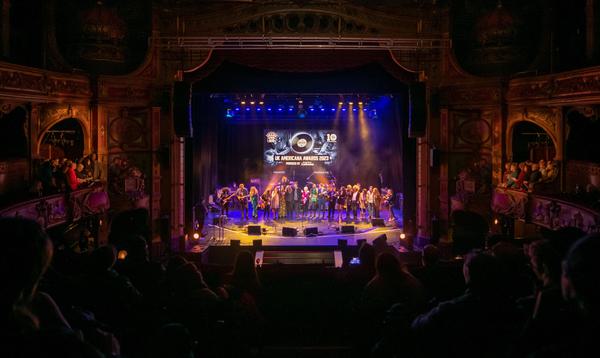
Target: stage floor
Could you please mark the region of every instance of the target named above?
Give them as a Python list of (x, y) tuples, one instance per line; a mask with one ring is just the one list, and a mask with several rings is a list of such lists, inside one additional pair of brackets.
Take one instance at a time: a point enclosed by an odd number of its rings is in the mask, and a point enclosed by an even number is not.
[[(346, 239), (348, 245), (356, 245), (356, 240), (363, 239), (370, 243), (382, 234), (386, 234), (388, 244), (395, 246), (399, 244), (402, 231), (402, 213), (398, 210), (393, 211), (397, 220), (389, 221), (389, 211), (382, 211), (381, 216), (385, 223), (385, 227), (373, 227), (369, 221), (330, 221), (326, 219), (316, 220), (264, 220), (261, 212), (258, 220), (242, 221), (239, 210), (230, 210), (228, 219), (224, 225), (214, 225), (216, 219), (218, 224), (219, 214), (211, 213), (206, 217), (202, 231), (203, 235), (191, 251), (197, 252), (202, 251), (209, 246), (229, 246), (231, 240), (240, 240), (241, 246), (251, 246), (256, 239), (262, 239), (262, 246), (338, 246), (338, 239)], [(260, 225), (262, 233), (261, 235), (248, 235), (247, 230), (248, 225)], [(284, 237), (282, 231), (284, 227), (295, 228), (298, 233), (293, 237)], [(317, 228), (318, 234), (314, 236), (305, 236), (304, 229), (308, 227)], [(356, 233), (342, 233), (340, 228), (345, 225), (353, 225)]]

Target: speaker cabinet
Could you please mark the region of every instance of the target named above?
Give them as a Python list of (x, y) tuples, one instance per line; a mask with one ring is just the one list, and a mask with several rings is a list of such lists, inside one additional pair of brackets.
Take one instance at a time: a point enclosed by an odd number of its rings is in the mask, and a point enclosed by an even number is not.
[(343, 225), (341, 228), (341, 233), (355, 233), (355, 226), (353, 225)]
[(298, 234), (298, 230), (296, 228), (290, 227), (283, 227), (282, 230), (282, 235), (285, 237), (294, 237)]
[(178, 81), (173, 84), (172, 99), (172, 114), (175, 134), (180, 137), (192, 137), (193, 132), (191, 114), (191, 85), (186, 82)]
[(314, 236), (318, 235), (318, 228), (316, 227), (308, 227), (304, 229), (304, 235), (307, 236)]
[(372, 218), (371, 221), (372, 226), (377, 227), (385, 227), (385, 224), (384, 219), (380, 218)]
[(241, 242), (242, 241), (233, 239), (231, 240), (230, 241), (230, 246), (233, 247), (240, 247), (241, 243)]
[(261, 226), (259, 225), (248, 225), (247, 230), (248, 235), (261, 235)]
[(409, 118), (408, 137), (413, 138), (422, 137), (426, 135), (426, 124), (428, 116), (427, 91), (426, 84), (423, 82), (412, 83), (409, 90)]

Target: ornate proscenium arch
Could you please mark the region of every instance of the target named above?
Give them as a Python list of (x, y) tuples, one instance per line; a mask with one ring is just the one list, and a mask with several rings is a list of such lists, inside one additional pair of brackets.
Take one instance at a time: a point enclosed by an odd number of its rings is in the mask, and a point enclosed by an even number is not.
[(512, 158), (513, 154), (512, 149), (513, 144), (512, 139), (514, 128), (517, 123), (525, 121), (533, 123), (542, 128), (548, 135), (552, 141), (556, 151), (556, 160), (562, 160), (563, 146), (563, 141), (560, 135), (560, 127), (562, 119), (562, 114), (559, 108), (545, 107), (537, 107), (533, 108), (521, 107), (513, 107), (509, 111), (508, 121), (506, 135), (506, 152), (507, 158)]

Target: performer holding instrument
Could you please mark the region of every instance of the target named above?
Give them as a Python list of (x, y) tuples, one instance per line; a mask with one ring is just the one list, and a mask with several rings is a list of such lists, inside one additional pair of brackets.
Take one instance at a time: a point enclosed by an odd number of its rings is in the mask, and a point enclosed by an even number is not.
[(246, 190), (244, 183), (240, 184), (237, 190), (236, 191), (236, 196), (239, 203), (240, 208), (243, 220), (248, 220), (248, 200), (249, 194), (247, 188)]

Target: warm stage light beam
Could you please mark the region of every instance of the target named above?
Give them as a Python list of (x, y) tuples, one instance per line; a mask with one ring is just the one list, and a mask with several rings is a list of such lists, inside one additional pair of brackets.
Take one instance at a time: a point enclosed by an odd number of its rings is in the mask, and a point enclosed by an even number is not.
[(366, 116), (364, 111), (363, 110), (363, 106), (362, 102), (359, 102), (358, 121), (359, 119), (359, 134), (362, 141), (366, 143), (368, 139), (369, 135), (369, 129)]

